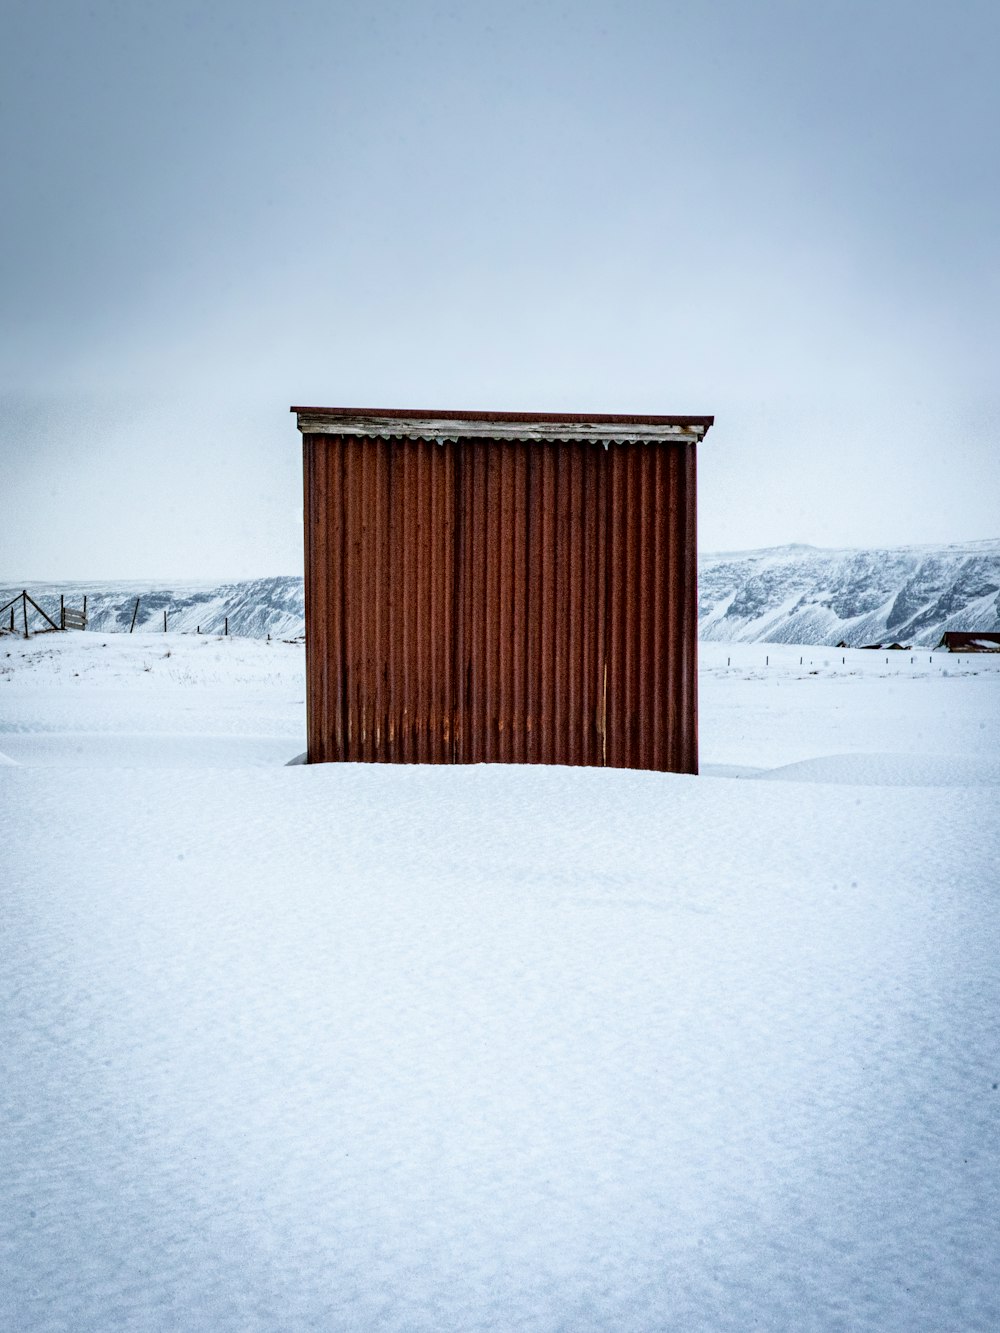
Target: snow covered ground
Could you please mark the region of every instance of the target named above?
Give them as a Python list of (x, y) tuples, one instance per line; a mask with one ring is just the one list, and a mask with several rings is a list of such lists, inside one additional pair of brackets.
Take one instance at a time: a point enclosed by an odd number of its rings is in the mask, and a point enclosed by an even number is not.
[(0, 640), (0, 903), (0, 1327), (6, 1330), (907, 1330), (992, 1330), (1000, 1326), (1000, 1023), (1000, 661), (715, 643), (702, 646), (702, 776), (527, 768), (285, 767), (304, 747), (302, 647), (258, 640), (86, 634)]

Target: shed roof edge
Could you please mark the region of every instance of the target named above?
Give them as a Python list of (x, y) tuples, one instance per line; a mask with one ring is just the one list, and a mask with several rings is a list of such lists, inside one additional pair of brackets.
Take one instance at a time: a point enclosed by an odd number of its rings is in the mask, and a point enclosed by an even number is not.
[(362, 409), (293, 406), (290, 410), (297, 415), (299, 430), (304, 434), (318, 434), (435, 439), (481, 438), (498, 439), (576, 439), (624, 442), (697, 442), (715, 421), (712, 415), (639, 415), (456, 411), (452, 410)]

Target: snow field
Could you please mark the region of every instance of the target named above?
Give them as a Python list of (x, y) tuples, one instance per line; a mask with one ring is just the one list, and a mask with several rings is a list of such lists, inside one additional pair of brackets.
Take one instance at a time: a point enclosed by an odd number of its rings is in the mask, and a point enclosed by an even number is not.
[(281, 764), (305, 748), (304, 655), (302, 645), (229, 636), (93, 634), (52, 634), (29, 639), (0, 636), (0, 753), (21, 764), (61, 764), (86, 767), (237, 767)]
[[(219, 650), (183, 639), (147, 673), (133, 646), (68, 634), (13, 650), (0, 698), (0, 824), (5, 850), (0, 979), (0, 1326), (14, 1330), (533, 1329), (987, 1330), (997, 1327), (1000, 917), (996, 876), (1000, 830), (994, 761), (1000, 747), (1000, 672), (987, 665), (975, 675), (811, 675), (794, 660), (761, 674), (756, 658), (728, 668), (703, 652), (702, 721), (705, 766), (782, 781), (543, 768), (278, 767), (302, 748), (301, 650), (232, 639)], [(274, 743), (273, 763), (239, 754), (245, 740)], [(200, 742), (211, 767), (180, 763), (185, 742)]]

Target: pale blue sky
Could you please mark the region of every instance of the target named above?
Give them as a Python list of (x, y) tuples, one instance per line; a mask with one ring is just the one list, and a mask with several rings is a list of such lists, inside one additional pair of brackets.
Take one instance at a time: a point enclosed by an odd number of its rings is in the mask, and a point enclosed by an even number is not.
[(701, 547), (718, 550), (797, 541), (833, 546), (948, 541), (1000, 535), (1000, 170), (1000, 5), (876, 0), (581, 4), (303, 3), (7, 0), (0, 30), (3, 282), (0, 286), (0, 574), (4, 579), (234, 576), (297, 571), (301, 566), (300, 449), (289, 404), (717, 413), (717, 425), (699, 451)]

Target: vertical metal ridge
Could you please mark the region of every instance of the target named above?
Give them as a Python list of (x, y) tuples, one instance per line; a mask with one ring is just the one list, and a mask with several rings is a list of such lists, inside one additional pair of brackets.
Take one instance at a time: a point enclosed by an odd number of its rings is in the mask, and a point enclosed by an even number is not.
[(483, 680), (485, 639), (483, 626), (482, 593), (485, 583), (483, 563), (484, 535), (482, 529), (483, 516), (480, 502), (483, 481), (482, 472), (483, 455), (480, 446), (469, 444), (465, 446), (469, 489), (467, 521), (469, 559), (466, 568), (469, 623), (469, 639), (465, 667), (465, 684), (468, 712), (466, 762), (479, 762), (482, 758), (483, 733), (485, 720), (483, 710), (484, 686)]
[(453, 508), (451, 588), (453, 613), (450, 659), (451, 735), (450, 751), (451, 763), (461, 762), (464, 737), (462, 697), (459, 689), (464, 678), (463, 670), (466, 623), (464, 596), (465, 575), (464, 558), (465, 529), (464, 452), (458, 443), (447, 446), (452, 453), (454, 503)]
[(609, 590), (608, 573), (609, 557), (608, 548), (610, 471), (608, 462), (609, 450), (597, 444), (599, 506), (596, 516), (594, 548), (598, 553), (598, 587), (601, 603), (594, 609), (599, 635), (594, 662), (598, 688), (598, 699), (596, 725), (599, 761), (602, 766), (607, 766), (607, 712), (609, 623), (608, 606)]
[(524, 758), (526, 762), (539, 762), (541, 758), (539, 724), (541, 708), (541, 635), (543, 559), (541, 553), (541, 516), (539, 506), (541, 493), (535, 453), (526, 447), (524, 457), (525, 485), (525, 736)]
[(500, 758), (500, 730), (502, 723), (503, 677), (502, 537), (501, 530), (503, 475), (503, 451), (491, 449), (486, 456), (489, 482), (486, 499), (489, 540), (489, 579), (485, 604), (487, 612), (486, 621), (491, 672), (491, 686), (487, 701), (487, 756), (490, 762), (498, 762)]
[(656, 520), (656, 455), (644, 444), (639, 450), (639, 486), (641, 498), (639, 518), (639, 720), (640, 760), (644, 765), (655, 758), (660, 737), (659, 718), (659, 701), (653, 692), (653, 663), (660, 645), (656, 643), (653, 604), (656, 598), (655, 570)]
[[(339, 489), (341, 555), (338, 593), (342, 600), (340, 647), (343, 723), (336, 748), (338, 758), (366, 761), (438, 762), (451, 759), (452, 701), (452, 525), (455, 508), (450, 455), (425, 442), (355, 439), (336, 443), (344, 478)], [(332, 533), (338, 508), (327, 499), (326, 522)]]
[[(424, 730), (423, 749), (430, 762), (439, 762), (440, 743), (438, 721), (438, 703), (436, 677), (437, 661), (435, 639), (437, 624), (437, 572), (440, 556), (440, 518), (437, 502), (437, 479), (428, 450), (437, 450), (441, 447), (429, 441), (419, 441), (414, 459), (426, 497), (426, 503), (422, 512), (423, 533), (421, 542), (425, 563), (422, 568), (424, 619), (424, 632), (422, 692), (426, 701), (422, 711), (422, 725)], [(443, 465), (443, 455), (432, 462)]]
[(389, 498), (389, 481), (393, 464), (393, 456), (388, 449), (380, 448), (376, 454), (373, 475), (375, 503), (374, 513), (369, 512), (369, 521), (375, 529), (375, 539), (382, 594), (372, 599), (372, 611), (375, 628), (375, 650), (371, 657), (370, 665), (373, 699), (371, 728), (372, 758), (377, 761), (386, 760), (388, 710), (387, 688), (391, 665), (389, 636), (387, 632), (388, 600), (383, 591), (391, 585), (393, 572), (391, 532), (392, 520)]
[(578, 728), (578, 716), (582, 679), (582, 665), (579, 660), (579, 644), (582, 614), (582, 586), (583, 572), (580, 566), (580, 542), (579, 519), (583, 517), (580, 490), (582, 483), (581, 459), (582, 447), (566, 446), (563, 451), (563, 467), (565, 494), (562, 513), (565, 525), (563, 540), (566, 579), (564, 651), (563, 668), (565, 682), (564, 703), (564, 723), (561, 736), (567, 763), (580, 764), (581, 743)]
[(625, 448), (626, 482), (626, 495), (623, 519), (626, 535), (627, 562), (625, 580), (625, 631), (622, 644), (626, 666), (626, 692), (625, 696), (626, 724), (626, 741), (625, 756), (627, 767), (639, 766), (638, 747), (638, 681), (639, 665), (637, 636), (633, 631), (636, 627), (636, 590), (639, 557), (634, 509), (637, 493), (636, 476), (636, 446), (628, 444)]
[(491, 451), (494, 464), (493, 475), (494, 484), (491, 511), (493, 538), (491, 556), (493, 563), (491, 586), (494, 596), (493, 605), (494, 619), (493, 634), (495, 646), (495, 690), (492, 711), (492, 757), (495, 762), (506, 762), (508, 755), (509, 700), (510, 690), (509, 659), (510, 644), (509, 565), (509, 532), (506, 528), (508, 449)]
[(500, 599), (498, 608), (499, 654), (498, 672), (499, 694), (497, 755), (500, 762), (511, 763), (517, 759), (517, 742), (514, 732), (516, 681), (515, 677), (516, 623), (521, 609), (516, 603), (516, 551), (517, 541), (514, 493), (517, 463), (516, 452), (512, 447), (498, 451), (500, 463), (500, 489), (498, 511), (498, 554), (500, 565), (498, 576)]
[(328, 735), (331, 727), (335, 730), (336, 759), (344, 759), (347, 755), (348, 699), (346, 585), (347, 544), (345, 460), (345, 447), (342, 439), (337, 439), (335, 455), (328, 453), (328, 462), (335, 478), (335, 495), (328, 509), (328, 521), (336, 524), (338, 529), (335, 539), (329, 544), (336, 555), (336, 584), (338, 596), (334, 607), (327, 606), (326, 613), (336, 625), (338, 655), (332, 659), (336, 664), (335, 720), (327, 719)]
[(454, 524), (455, 559), (453, 591), (455, 605), (454, 638), (452, 649), (453, 729), (452, 752), (453, 762), (466, 762), (467, 702), (466, 698), (467, 660), (467, 644), (471, 629), (468, 612), (468, 602), (470, 577), (467, 566), (468, 533), (468, 453), (459, 440), (455, 446), (455, 490), (456, 498)]
[(373, 703), (370, 670), (371, 657), (378, 650), (374, 638), (374, 625), (370, 611), (370, 599), (364, 595), (365, 570), (369, 568), (372, 587), (377, 585), (379, 571), (371, 556), (370, 545), (371, 531), (365, 516), (370, 515), (374, 501), (372, 478), (374, 445), (364, 440), (357, 461), (360, 485), (350, 487), (354, 500), (354, 522), (356, 533), (354, 546), (355, 568), (349, 587), (353, 592), (359, 631), (351, 653), (354, 663), (355, 687), (353, 691), (355, 746), (357, 757), (366, 760), (370, 758), (370, 716)]
[(434, 447), (440, 449), (443, 467), (436, 492), (437, 514), (433, 531), (439, 534), (439, 545), (434, 571), (438, 582), (436, 607), (434, 673), (437, 692), (437, 750), (439, 762), (451, 762), (452, 703), (451, 698), (451, 667), (454, 607), (452, 597), (452, 571), (454, 567), (454, 445), (449, 443)]
[(358, 732), (357, 697), (360, 679), (360, 669), (355, 658), (355, 640), (365, 629), (356, 609), (353, 590), (360, 552), (360, 539), (357, 520), (358, 494), (362, 484), (362, 479), (356, 447), (344, 444), (344, 559), (342, 575), (344, 587), (344, 620), (345, 758), (357, 759)]
[(436, 585), (433, 605), (431, 683), (434, 694), (433, 714), (434, 738), (433, 752), (438, 762), (449, 762), (451, 757), (451, 666), (453, 607), (451, 599), (451, 571), (454, 565), (453, 523), (454, 519), (454, 446), (447, 445), (427, 445), (428, 450), (440, 450), (440, 460), (428, 457), (433, 485), (434, 507), (431, 522), (431, 535), (435, 542), (430, 575)]
[[(497, 450), (479, 442), (461, 446), (464, 483), (458, 492), (462, 532), (460, 555), (463, 610), (455, 661), (463, 663), (469, 684), (468, 711), (476, 710), (464, 745), (456, 747), (456, 758), (466, 761), (600, 763), (598, 712), (603, 691), (603, 662), (592, 649), (587, 659), (583, 641), (589, 624), (598, 621), (603, 636), (603, 558), (595, 563), (584, 533), (603, 527), (603, 450), (552, 443), (540, 448), (519, 442)], [(591, 676), (585, 680), (585, 659)]]
[(493, 637), (495, 648), (495, 690), (492, 709), (492, 758), (494, 762), (505, 762), (507, 758), (509, 687), (508, 663), (509, 653), (509, 627), (508, 548), (509, 534), (505, 526), (507, 495), (507, 470), (509, 455), (506, 449), (491, 451), (494, 463), (493, 476), (494, 484), (491, 511), (493, 539), (491, 557), (493, 562), (491, 588), (494, 596), (493, 607), (494, 616)]
[(487, 480), (483, 448), (476, 444), (471, 444), (472, 468), (468, 470), (471, 487), (471, 523), (468, 530), (471, 537), (471, 559), (468, 566), (469, 600), (473, 633), (468, 655), (469, 725), (469, 763), (478, 764), (483, 760), (487, 717), (485, 713), (485, 688), (487, 677), (484, 594), (487, 578), (484, 524), (485, 520), (485, 487)]
[(477, 497), (479, 505), (482, 561), (477, 599), (480, 620), (482, 665), (479, 732), (481, 761), (492, 762), (494, 756), (496, 677), (496, 646), (491, 627), (495, 622), (496, 607), (491, 602), (493, 567), (492, 556), (494, 543), (490, 520), (493, 514), (494, 462), (491, 449), (485, 447), (480, 450), (481, 486)]
[(553, 763), (552, 744), (554, 709), (554, 568), (550, 553), (554, 545), (554, 525), (553, 520), (555, 497), (554, 481), (555, 445), (537, 452), (539, 480), (539, 576), (540, 596), (539, 655), (539, 683), (540, 703), (538, 719), (538, 761), (544, 763)]
[(562, 490), (560, 512), (562, 531), (557, 558), (561, 554), (559, 562), (563, 575), (562, 601), (563, 631), (561, 646), (560, 677), (563, 683), (562, 698), (562, 716), (559, 734), (559, 744), (568, 763), (576, 763), (573, 741), (573, 710), (576, 699), (576, 683), (573, 670), (573, 639), (575, 628), (575, 596), (578, 574), (575, 557), (578, 547), (578, 533), (574, 533), (574, 515), (576, 504), (576, 465), (579, 455), (579, 447), (560, 445)]
[(485, 592), (488, 586), (487, 562), (488, 558), (488, 535), (486, 531), (486, 488), (488, 480), (486, 450), (480, 443), (470, 446), (474, 462), (470, 478), (472, 483), (471, 516), (472, 558), (470, 572), (470, 610), (475, 632), (471, 643), (468, 667), (471, 699), (472, 726), (469, 737), (471, 762), (482, 762), (488, 757), (488, 724), (487, 706), (489, 685), (488, 640), (486, 622)]
[(578, 703), (572, 723), (578, 764), (593, 764), (594, 757), (593, 709), (597, 686), (596, 672), (592, 659), (595, 631), (595, 602), (600, 596), (599, 570), (593, 536), (595, 496), (594, 484), (599, 474), (599, 461), (592, 445), (585, 445), (580, 452), (577, 529), (579, 533), (577, 560), (579, 587), (577, 618), (578, 622), (577, 639), (573, 646), (578, 688)]
[(496, 462), (493, 449), (485, 448), (481, 455), (483, 483), (480, 496), (483, 539), (482, 581), (478, 598), (482, 628), (483, 660), (483, 688), (480, 732), (482, 748), (482, 759), (486, 762), (495, 762), (498, 646), (496, 640), (497, 595), (495, 558), (496, 540), (494, 526), (496, 518)]
[(480, 761), (489, 762), (492, 758), (493, 728), (493, 706), (495, 687), (494, 661), (496, 649), (489, 630), (494, 609), (489, 604), (492, 569), (491, 559), (492, 539), (490, 528), (492, 480), (491, 452), (487, 446), (478, 450), (479, 458), (477, 504), (481, 559), (478, 585), (475, 598), (480, 629), (480, 661), (481, 665), (478, 732)]
[(467, 468), (469, 509), (467, 517), (470, 557), (466, 571), (470, 637), (465, 665), (465, 685), (467, 697), (467, 762), (481, 762), (484, 724), (483, 705), (483, 652), (485, 641), (483, 627), (481, 601), (485, 580), (483, 565), (483, 542), (481, 497), (482, 479), (482, 449), (475, 445), (468, 445), (466, 449), (466, 459), (471, 465)]
[(314, 447), (310, 436), (304, 435), (302, 441), (303, 455), (304, 517), (304, 597), (305, 619), (307, 763), (321, 762), (327, 758), (323, 741), (323, 695), (326, 687), (327, 673), (321, 669), (325, 647), (321, 640), (325, 637), (324, 618), (328, 599), (322, 596), (324, 575), (319, 549), (317, 512), (322, 510), (322, 502), (318, 494)]
[(378, 659), (385, 680), (399, 679), (403, 687), (400, 701), (401, 756), (408, 763), (424, 758), (422, 721), (427, 705), (425, 687), (426, 581), (418, 577), (417, 568), (424, 563), (423, 534), (420, 517), (428, 501), (426, 482), (420, 474), (413, 441), (405, 440), (396, 444), (384, 443), (381, 448), (389, 495), (398, 490), (399, 502), (391, 525), (392, 539), (386, 553), (385, 580), (387, 585), (403, 591), (403, 601), (409, 613), (409, 634), (401, 635), (396, 631), (385, 634)]
[(633, 591), (632, 639), (634, 650), (634, 707), (635, 711), (633, 763), (644, 768), (652, 757), (649, 742), (650, 720), (648, 716), (648, 700), (647, 683), (649, 656), (649, 625), (645, 610), (645, 545), (648, 523), (645, 482), (646, 445), (634, 445), (633, 450), (633, 497), (630, 521), (633, 527), (636, 557)]
[(434, 667), (433, 637), (434, 633), (433, 602), (435, 558), (435, 537), (433, 524), (436, 507), (434, 503), (434, 479), (426, 468), (428, 447), (437, 448), (426, 441), (411, 441), (412, 471), (425, 499), (417, 514), (418, 574), (415, 591), (419, 612), (419, 625), (416, 642), (419, 667), (420, 700), (418, 709), (419, 749), (426, 758), (423, 762), (433, 762), (436, 758)]
[(689, 481), (694, 449), (679, 444), (662, 446), (622, 445), (608, 450), (606, 573), (607, 684), (606, 763), (611, 766), (693, 771), (696, 765), (696, 645), (692, 644), (697, 622), (691, 608), (692, 530), (693, 501)]
[(605, 577), (606, 600), (605, 613), (605, 675), (603, 704), (604, 720), (603, 758), (606, 765), (619, 767), (621, 674), (619, 643), (619, 618), (622, 612), (619, 516), (621, 508), (619, 448), (608, 448), (605, 467), (606, 472)]
[(684, 450), (684, 490), (685, 512), (684, 551), (685, 578), (684, 647), (686, 689), (684, 693), (684, 718), (686, 722), (685, 749), (681, 761), (682, 770), (695, 775), (699, 770), (698, 714), (698, 637), (697, 508), (696, 451), (693, 445)]
[(514, 445), (510, 450), (512, 473), (512, 520), (511, 525), (513, 540), (511, 581), (512, 585), (512, 623), (513, 639), (511, 656), (512, 688), (511, 748), (510, 753), (512, 761), (522, 763), (527, 762), (526, 695), (526, 656), (528, 608), (527, 567), (527, 517), (525, 496), (528, 476), (527, 453), (525, 445)]
[(327, 687), (327, 671), (322, 669), (325, 657), (325, 616), (329, 601), (325, 584), (325, 562), (320, 555), (319, 534), (322, 529), (321, 515), (325, 512), (325, 498), (319, 494), (314, 444), (310, 436), (302, 435), (303, 463), (304, 602), (306, 635), (306, 705), (307, 761), (311, 763), (321, 762), (329, 757), (325, 751), (324, 693)]
[[(431, 761), (429, 714), (431, 705), (429, 592), (431, 479), (423, 469), (425, 442), (407, 439), (403, 446), (408, 502), (409, 543), (399, 553), (400, 576), (404, 567), (413, 611), (413, 634), (406, 656), (413, 678), (408, 688), (408, 698), (412, 699), (411, 762), (427, 762)], [(389, 450), (399, 447), (390, 445)]]
[(580, 680), (580, 704), (577, 728), (579, 744), (579, 763), (592, 766), (602, 763), (602, 743), (597, 721), (603, 687), (603, 655), (600, 645), (603, 634), (603, 599), (604, 595), (602, 498), (604, 448), (595, 442), (586, 446), (582, 455), (580, 514), (581, 543), (579, 556), (581, 583), (580, 612), (581, 616), (580, 643), (578, 647)]
[(418, 528), (420, 561), (416, 592), (421, 611), (421, 627), (417, 638), (420, 666), (420, 693), (422, 697), (418, 713), (421, 736), (420, 749), (426, 757), (425, 762), (436, 762), (438, 757), (437, 706), (434, 672), (436, 663), (434, 646), (436, 601), (437, 533), (434, 528), (437, 512), (435, 479), (428, 467), (427, 449), (439, 447), (426, 441), (412, 441), (412, 469), (415, 476), (415, 484), (421, 487), (425, 500), (418, 515)]
[(565, 624), (563, 669), (565, 678), (564, 719), (561, 738), (567, 760), (572, 764), (580, 763), (581, 741), (578, 730), (579, 709), (582, 678), (582, 664), (579, 660), (578, 650), (581, 637), (583, 572), (580, 566), (580, 541), (579, 520), (582, 516), (579, 491), (582, 484), (581, 449), (570, 446), (563, 451), (563, 468), (565, 483), (565, 495), (563, 507), (566, 584), (564, 607)]
[(654, 731), (654, 746), (656, 753), (662, 755), (669, 749), (670, 735), (669, 702), (669, 689), (666, 684), (666, 658), (668, 650), (664, 637), (664, 594), (667, 572), (662, 534), (665, 521), (664, 500), (667, 487), (668, 463), (663, 450), (657, 448), (653, 453), (653, 476), (651, 504), (654, 537), (650, 592), (648, 605), (651, 622), (652, 660), (651, 664)]
[(568, 620), (566, 555), (568, 532), (565, 510), (567, 494), (565, 456), (563, 444), (557, 441), (554, 445), (554, 503), (553, 507), (554, 545), (548, 556), (553, 571), (553, 619), (552, 692), (553, 702), (551, 730), (551, 748), (554, 755), (566, 755), (566, 680), (565, 667)]
[(664, 534), (664, 546), (667, 553), (667, 577), (668, 599), (667, 637), (669, 742), (665, 761), (671, 770), (679, 768), (681, 755), (681, 728), (684, 718), (684, 711), (681, 705), (680, 691), (684, 683), (684, 663), (679, 651), (681, 644), (680, 598), (683, 576), (678, 558), (677, 539), (681, 530), (680, 517), (681, 497), (678, 489), (683, 481), (680, 468), (681, 458), (679, 448), (670, 448), (667, 458), (670, 479), (667, 530)]
[(545, 552), (550, 582), (550, 626), (549, 657), (546, 666), (549, 674), (550, 707), (546, 738), (548, 762), (556, 762), (564, 748), (561, 735), (563, 719), (565, 682), (561, 672), (566, 607), (565, 599), (564, 566), (556, 554), (564, 550), (562, 451), (562, 445), (558, 441), (553, 443), (551, 450), (551, 486), (550, 543)]
[(336, 539), (332, 540), (324, 521), (326, 508), (331, 498), (331, 465), (336, 459), (336, 448), (314, 438), (310, 443), (310, 465), (317, 496), (310, 515), (313, 535), (313, 554), (312, 559), (314, 579), (311, 600), (313, 612), (317, 622), (314, 634), (307, 641), (307, 650), (313, 656), (310, 671), (317, 694), (316, 716), (311, 720), (310, 751), (315, 745), (321, 761), (337, 755), (336, 737), (331, 726), (331, 704), (337, 700), (339, 681), (330, 679), (324, 667), (325, 657), (338, 646), (339, 628), (336, 610), (331, 614), (329, 591), (330, 584), (338, 575), (332, 563), (337, 551)]
[(627, 617), (624, 644), (627, 666), (627, 712), (628, 724), (626, 756), (629, 767), (639, 767), (641, 763), (639, 748), (639, 691), (641, 664), (639, 649), (637, 605), (637, 587), (640, 577), (641, 550), (636, 520), (636, 504), (642, 498), (637, 476), (640, 446), (629, 444), (626, 448), (627, 470), (627, 494), (624, 520), (627, 530), (628, 565), (626, 597)]
[(379, 671), (384, 647), (380, 631), (380, 611), (387, 572), (380, 540), (384, 514), (379, 489), (381, 453), (380, 442), (373, 442), (367, 453), (365, 474), (367, 494), (362, 517), (363, 540), (367, 562), (374, 573), (375, 596), (366, 596), (363, 583), (359, 587), (360, 599), (364, 605), (368, 631), (358, 646), (363, 665), (365, 689), (362, 699), (364, 747), (364, 758), (371, 762), (378, 758), (375, 742), (377, 712), (380, 704)]
[[(413, 565), (415, 554), (414, 507), (419, 501), (419, 494), (413, 495), (415, 480), (411, 478), (411, 452), (406, 441), (396, 446), (386, 445), (390, 475), (390, 490), (394, 544), (393, 568), (385, 572), (394, 613), (391, 619), (393, 646), (401, 648), (390, 675), (394, 685), (391, 727), (392, 743), (400, 761), (408, 763), (418, 761), (420, 754), (414, 723), (421, 706), (417, 691), (420, 675), (419, 664), (413, 661), (418, 642), (416, 597), (419, 590)], [(393, 476), (393, 467), (398, 462), (401, 475)]]
[(440, 447), (427, 441), (413, 441), (412, 461), (416, 484), (420, 486), (425, 497), (419, 516), (419, 547), (421, 554), (417, 591), (422, 610), (422, 629), (418, 637), (420, 648), (420, 691), (422, 699), (418, 715), (421, 729), (421, 751), (427, 757), (425, 762), (437, 762), (439, 745), (437, 721), (437, 695), (435, 678), (436, 660), (435, 644), (436, 624), (436, 573), (438, 562), (438, 547), (440, 535), (435, 526), (438, 518), (436, 478), (429, 465), (431, 461), (427, 450)]

